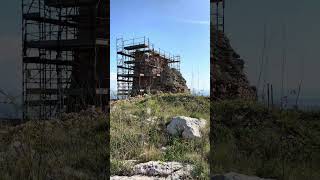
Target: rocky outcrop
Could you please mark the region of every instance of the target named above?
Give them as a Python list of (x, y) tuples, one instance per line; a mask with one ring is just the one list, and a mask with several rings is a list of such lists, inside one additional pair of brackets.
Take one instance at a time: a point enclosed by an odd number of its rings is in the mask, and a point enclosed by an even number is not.
[(160, 90), (163, 92), (180, 93), (187, 92), (189, 91), (187, 85), (186, 86), (186, 81), (178, 70), (174, 68), (166, 67), (161, 74), (160, 78), (161, 80)]
[(216, 175), (211, 178), (211, 180), (274, 180), (272, 179), (267, 179), (261, 178), (254, 176), (249, 176), (245, 175), (232, 172), (229, 173), (221, 175)]
[(169, 163), (158, 161), (150, 161), (150, 162), (138, 164), (133, 167), (133, 170), (134, 174), (137, 174), (149, 176), (168, 176), (180, 169), (184, 167), (183, 166), (181, 163), (175, 162), (167, 162)]
[(178, 117), (174, 117), (167, 126), (167, 132), (172, 135), (176, 135), (181, 136), (186, 139), (200, 138), (201, 136), (201, 129), (205, 127), (206, 123), (206, 121), (202, 119), (198, 119), (189, 117), (181, 116), (176, 116)]
[(159, 179), (168, 180), (191, 179), (191, 171), (194, 169), (191, 165), (179, 163), (180, 162), (169, 162), (153, 161), (149, 161), (149, 162), (137, 164), (132, 167), (132, 173), (131, 171), (132, 176), (113, 176), (109, 179), (114, 180), (135, 180), (137, 179), (146, 180)]
[[(232, 47), (228, 39), (223, 32), (218, 32), (213, 28), (211, 28), (211, 79), (211, 83), (213, 87), (211, 87), (211, 93), (215, 99), (232, 99), (237, 98), (252, 99), (256, 99), (256, 87), (251, 86), (244, 71), (244, 66), (245, 62), (240, 56)], [(216, 47), (214, 42), (217, 38), (219, 40)]]
[(178, 70), (170, 65), (169, 60), (165, 57), (161, 55), (148, 54), (144, 51), (137, 51), (133, 54), (135, 54), (135, 64), (133, 70), (134, 73), (132, 85), (131, 96), (135, 96), (140, 95), (147, 93), (155, 94), (159, 92), (170, 93), (183, 93), (189, 91), (185, 80), (179, 70)]

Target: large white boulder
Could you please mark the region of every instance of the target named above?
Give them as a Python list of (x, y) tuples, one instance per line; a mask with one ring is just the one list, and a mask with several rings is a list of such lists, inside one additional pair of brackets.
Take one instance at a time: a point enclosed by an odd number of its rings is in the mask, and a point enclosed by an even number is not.
[(229, 172), (229, 173), (221, 175), (216, 175), (211, 178), (213, 180), (274, 180), (272, 179), (266, 179), (255, 176), (249, 176), (241, 174), (240, 174), (233, 172)]
[(205, 127), (206, 123), (206, 120), (182, 116), (177, 116), (176, 118), (175, 116), (167, 126), (167, 130), (169, 134), (174, 135), (182, 135), (182, 137), (187, 139), (200, 138), (201, 136), (201, 129)]

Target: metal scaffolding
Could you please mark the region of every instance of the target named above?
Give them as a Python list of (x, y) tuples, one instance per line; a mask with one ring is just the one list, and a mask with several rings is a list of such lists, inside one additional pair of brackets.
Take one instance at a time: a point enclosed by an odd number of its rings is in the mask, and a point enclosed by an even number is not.
[(216, 30), (223, 32), (224, 32), (225, 26), (225, 20), (224, 16), (225, 12), (225, 0), (211, 0), (211, 12), (213, 12), (213, 18), (211, 22), (213, 22), (214, 26), (215, 26)]
[(105, 63), (109, 53), (109, 32), (106, 30), (109, 20), (107, 15), (109, 10), (109, 3), (104, 1), (88, 0), (22, 0), (22, 37), (23, 47), (22, 51), (23, 59), (23, 119), (49, 119), (59, 117), (62, 113), (78, 111), (86, 108), (90, 105), (97, 105), (102, 107), (106, 105), (109, 98), (108, 91), (109, 83), (107, 79), (109, 78), (109, 63)]
[(216, 33), (215, 33), (213, 38), (214, 48), (213, 46), (214, 52), (215, 54), (219, 53), (218, 50), (219, 44), (219, 40), (223, 35), (225, 28), (225, 20), (224, 16), (225, 12), (225, 0), (211, 0), (211, 12), (213, 12), (211, 20), (211, 27), (215, 29)]
[(165, 67), (173, 68), (180, 71), (180, 56), (176, 56), (164, 51), (160, 49), (155, 49), (153, 44), (151, 44), (148, 38), (144, 37), (140, 38), (129, 39), (125, 40), (122, 38), (117, 39), (116, 45), (117, 55), (117, 95), (118, 99), (125, 99), (131, 96), (147, 93), (157, 89), (157, 88), (161, 82), (161, 74)]
[(210, 45), (211, 53), (211, 61), (210, 65), (211, 67), (211, 75), (210, 80), (211, 78), (211, 85), (210, 83), (211, 88), (210, 93), (212, 98), (214, 98), (216, 93), (215, 70), (215, 62), (218, 61), (223, 61), (224, 56), (221, 51), (222, 44), (221, 38), (223, 38), (225, 29), (225, 20), (224, 16), (225, 12), (225, 0), (211, 0), (210, 2), (211, 18), (211, 23), (210, 27), (211, 31), (211, 37), (212, 37)]

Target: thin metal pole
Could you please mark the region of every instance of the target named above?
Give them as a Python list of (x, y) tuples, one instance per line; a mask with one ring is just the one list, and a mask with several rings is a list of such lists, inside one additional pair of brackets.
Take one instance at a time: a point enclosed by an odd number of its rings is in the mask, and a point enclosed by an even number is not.
[(222, 12), (223, 10), (222, 19), (223, 22), (222, 26), (223, 30), (222, 30), (224, 34), (225, 30), (225, 0), (223, 0), (223, 8)]
[(271, 83), (271, 105), (272, 109), (274, 106), (273, 93), (273, 85)]
[(267, 87), (267, 104), (269, 110), (270, 107), (270, 86), (268, 82)]
[(284, 104), (283, 100), (284, 96), (284, 81), (285, 71), (286, 55), (286, 46), (285, 48), (286, 44), (285, 45), (286, 41), (286, 31), (285, 27), (286, 28), (284, 24), (283, 25), (283, 30), (282, 28), (283, 32), (283, 52), (281, 71), (281, 109), (283, 109)]

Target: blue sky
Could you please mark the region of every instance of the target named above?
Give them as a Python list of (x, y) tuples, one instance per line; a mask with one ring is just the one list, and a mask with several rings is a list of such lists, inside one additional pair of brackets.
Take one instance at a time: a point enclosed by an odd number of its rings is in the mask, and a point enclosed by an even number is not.
[[(116, 90), (116, 38), (122, 37), (125, 39), (147, 36), (155, 46), (173, 54), (180, 55), (182, 60), (181, 65), (181, 71), (187, 82), (189, 89), (193, 84), (193, 88), (208, 91), (210, 86), (210, 26), (210, 11), (209, 0), (133, 0), (111, 0), (111, 35), (110, 39), (111, 43), (111, 52), (110, 56), (111, 66), (111, 89)], [(193, 83), (192, 80), (192, 73), (193, 75)], [(199, 73), (199, 82), (198, 80)]]

